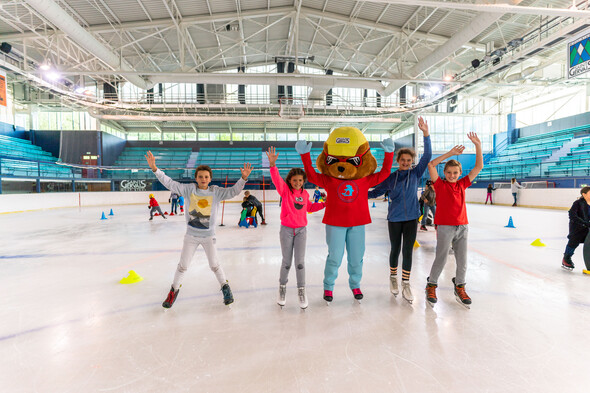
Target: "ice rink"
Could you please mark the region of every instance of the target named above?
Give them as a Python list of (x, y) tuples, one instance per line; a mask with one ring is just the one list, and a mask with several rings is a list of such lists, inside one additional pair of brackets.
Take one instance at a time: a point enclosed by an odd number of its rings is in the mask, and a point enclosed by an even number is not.
[[(434, 255), (435, 231), (419, 232), (411, 282), (416, 299), (413, 306), (389, 293), (388, 239), (386, 217), (387, 204), (378, 200), (371, 210), (373, 223), (368, 226), (362, 290), (366, 297), (360, 305), (355, 302), (347, 285), (346, 261), (342, 265), (330, 307), (322, 299), (323, 266), (327, 252), (321, 212), (309, 215), (307, 251), (307, 288), (310, 304), (304, 312), (297, 305), (295, 275), (291, 272), (285, 309), (276, 305), (281, 254), (279, 243), (279, 206), (275, 203), (266, 205), (267, 227), (238, 228), (239, 204), (226, 204), (224, 227), (217, 227), (218, 254), (236, 299), (230, 310), (224, 306), (216, 279), (208, 267), (202, 248), (197, 252), (173, 308), (166, 310), (160, 305), (167, 295), (178, 260), (186, 225), (183, 217), (150, 220), (145, 205), (39, 211), (0, 215), (0, 354), (0, 392), (379, 392), (588, 392), (590, 305), (590, 277), (584, 276), (581, 245), (574, 256), (576, 269), (569, 273), (560, 267), (568, 226), (567, 211), (468, 205), (470, 223), (467, 291), (474, 301), (469, 311), (455, 301), (451, 284), (455, 266), (452, 254), (439, 281), (438, 303), (433, 309), (424, 303), (424, 286)], [(133, 269), (145, 280), (126, 286), (117, 282)], [(548, 246), (539, 249), (529, 244), (538, 237)], [(116, 215), (101, 222), (101, 212), (108, 213), (111, 207)], [(512, 215), (516, 229), (504, 228)]]

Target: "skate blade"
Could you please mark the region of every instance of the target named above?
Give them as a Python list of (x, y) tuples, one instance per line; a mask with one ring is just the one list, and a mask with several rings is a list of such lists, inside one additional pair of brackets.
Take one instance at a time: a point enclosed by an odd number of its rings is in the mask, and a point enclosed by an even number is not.
[(562, 268), (568, 271), (573, 271), (573, 268), (567, 267), (562, 265)]
[(411, 300), (404, 297), (405, 302), (406, 300), (411, 306), (413, 303), (413, 299)]
[(282, 305), (277, 303), (277, 304), (280, 308), (282, 310), (285, 305)]
[(391, 293), (392, 295), (397, 298), (397, 297), (399, 294), (399, 292), (396, 293), (392, 292)]
[(434, 307), (436, 303), (431, 302), (427, 300), (426, 302), (431, 308), (435, 308)]
[(458, 304), (459, 303), (462, 306), (467, 309), (470, 309), (470, 304), (466, 304), (461, 301), (459, 297), (458, 299), (456, 296), (456, 300)]

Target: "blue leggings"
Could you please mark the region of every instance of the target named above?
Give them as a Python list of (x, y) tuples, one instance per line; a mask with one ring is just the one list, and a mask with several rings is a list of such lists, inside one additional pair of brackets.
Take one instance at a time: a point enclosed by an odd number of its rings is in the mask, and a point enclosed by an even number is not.
[(347, 253), (349, 280), (349, 286), (351, 289), (360, 288), (360, 283), (362, 276), (363, 257), (365, 250), (365, 226), (341, 227), (326, 225), (326, 241), (328, 245), (328, 254), (325, 267), (323, 284), (325, 290), (333, 290), (336, 279), (338, 275), (338, 270), (342, 262), (345, 248)]

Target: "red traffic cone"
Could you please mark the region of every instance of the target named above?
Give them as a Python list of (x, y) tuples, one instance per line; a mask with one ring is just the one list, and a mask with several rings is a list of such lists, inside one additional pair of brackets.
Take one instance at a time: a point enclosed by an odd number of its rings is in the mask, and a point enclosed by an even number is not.
[(169, 215), (170, 216), (174, 216), (175, 215), (172, 211)]

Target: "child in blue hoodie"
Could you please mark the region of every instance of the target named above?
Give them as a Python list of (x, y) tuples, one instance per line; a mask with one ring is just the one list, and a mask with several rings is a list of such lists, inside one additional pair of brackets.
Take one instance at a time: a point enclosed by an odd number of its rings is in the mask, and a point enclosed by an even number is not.
[(431, 143), (427, 123), (421, 116), (418, 120), (418, 128), (423, 132), (424, 140), (424, 153), (417, 166), (412, 168), (412, 164), (416, 155), (413, 149), (403, 148), (398, 151), (396, 160), (400, 168), (394, 172), (383, 182), (368, 193), (369, 198), (375, 198), (387, 192), (390, 199), (388, 211), (388, 227), (391, 246), (390, 257), (390, 290), (393, 295), (398, 296), (399, 292), (397, 277), (398, 273), (398, 259), (401, 249), (403, 257), (402, 272), (402, 297), (412, 304), (413, 298), (409, 282), (412, 264), (412, 254), (418, 228), (418, 219), (420, 215), (419, 201), (417, 195), (419, 182), (426, 169), (432, 155)]

